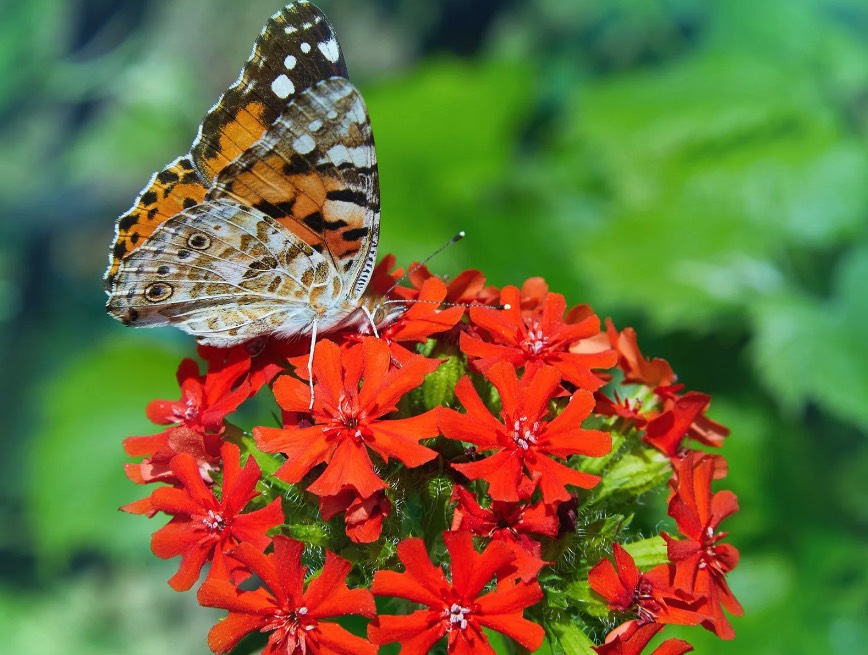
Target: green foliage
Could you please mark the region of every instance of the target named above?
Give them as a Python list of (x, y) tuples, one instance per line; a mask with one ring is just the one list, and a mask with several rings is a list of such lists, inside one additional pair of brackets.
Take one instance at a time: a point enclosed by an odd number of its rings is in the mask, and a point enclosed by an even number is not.
[[(49, 570), (63, 569), (71, 557), (81, 552), (93, 551), (119, 558), (129, 558), (131, 553), (143, 553), (141, 547), (155, 526), (117, 510), (119, 506), (148, 494), (125, 479), (122, 467), (127, 460), (119, 440), (128, 434), (148, 434), (156, 431), (143, 415), (147, 399), (176, 397), (178, 388), (173, 375), (178, 361), (177, 353), (126, 337), (101, 345), (76, 357), (50, 381), (46, 381), (35, 393), (32, 406), (42, 407), (42, 418), (34, 430), (35, 445), (28, 463), (27, 500), (35, 550), (41, 564)], [(118, 371), (135, 371), (131, 385), (117, 383)], [(65, 502), (64, 498), (75, 498), (74, 508)], [(46, 471), (51, 471), (50, 480), (45, 479)]]

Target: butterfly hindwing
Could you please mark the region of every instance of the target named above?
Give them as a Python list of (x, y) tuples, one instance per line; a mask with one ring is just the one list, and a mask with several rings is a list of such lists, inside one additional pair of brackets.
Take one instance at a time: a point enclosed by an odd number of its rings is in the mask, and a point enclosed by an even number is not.
[(191, 150), (192, 159), (201, 175), (211, 183), (223, 168), (257, 141), (299, 93), (330, 77), (347, 77), (346, 65), (332, 26), (318, 8), (303, 0), (288, 5), (270, 18), (255, 43), (250, 57), (237, 79), (205, 116)]
[(108, 311), (128, 325), (143, 326), (173, 325), (212, 345), (229, 345), (283, 328), (290, 333), (303, 334), (312, 321), (311, 301), (336, 295), (340, 286), (335, 284), (330, 263), (309, 246), (266, 215), (231, 202), (218, 200), (203, 203), (182, 212), (162, 224), (141, 248), (123, 261), (116, 278), (116, 286), (109, 299)]
[(224, 169), (218, 176), (208, 198), (228, 197), (241, 204), (248, 205), (272, 217), (329, 259), (345, 284), (344, 293), (350, 297), (361, 295), (367, 284), (376, 255), (379, 225), (379, 191), (375, 149), (368, 115), (362, 97), (347, 79), (333, 78), (322, 82), (298, 95), (260, 140)]

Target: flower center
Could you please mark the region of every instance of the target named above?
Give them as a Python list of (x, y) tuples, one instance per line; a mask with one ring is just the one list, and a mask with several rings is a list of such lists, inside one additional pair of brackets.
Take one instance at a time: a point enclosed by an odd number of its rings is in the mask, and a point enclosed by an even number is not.
[(444, 609), (444, 614), (449, 620), (450, 625), (448, 626), (447, 630), (457, 627), (461, 629), (466, 629), (468, 622), (466, 616), (472, 611), (468, 608), (463, 607), (457, 603), (453, 603), (449, 609)]
[(261, 628), (263, 632), (274, 632), (278, 644), (286, 643), (285, 653), (294, 653), (299, 650), (303, 653), (307, 652), (307, 645), (305, 633), (316, 629), (316, 621), (312, 619), (305, 619), (309, 609), (303, 606), (294, 610), (277, 610), (272, 616), (271, 620)]
[(363, 410), (359, 410), (356, 399), (345, 396), (341, 397), (338, 406), (338, 415), (334, 421), (334, 426), (330, 428), (326, 428), (325, 432), (331, 432), (340, 431), (343, 436), (349, 436), (358, 442), (363, 442), (370, 434), (366, 426), (366, 415)]
[(539, 421), (530, 422), (527, 417), (523, 416), (514, 421), (513, 426), (513, 440), (517, 447), (526, 452), (531, 446), (536, 445), (540, 425)]
[(642, 577), (637, 585), (634, 595), (634, 602), (639, 620), (644, 623), (648, 623), (655, 622), (657, 616), (662, 608), (653, 595), (653, 588), (652, 584)]
[(533, 355), (538, 355), (549, 346), (549, 342), (548, 338), (542, 330), (538, 321), (533, 320), (527, 323), (527, 335), (522, 344), (525, 351)]
[(202, 519), (205, 526), (210, 530), (214, 532), (222, 532), (226, 527), (226, 522), (222, 515), (209, 509), (207, 516)]
[(185, 403), (183, 410), (176, 404), (173, 408), (172, 412), (179, 422), (184, 423), (194, 422), (199, 413), (199, 409), (193, 398), (188, 398)]

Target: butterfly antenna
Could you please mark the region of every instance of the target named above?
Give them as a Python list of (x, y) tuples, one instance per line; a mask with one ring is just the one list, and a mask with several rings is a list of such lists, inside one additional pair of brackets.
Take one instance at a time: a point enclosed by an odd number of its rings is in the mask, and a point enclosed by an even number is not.
[(454, 307), (456, 306), (468, 308), (481, 308), (495, 310), (508, 310), (512, 307), (509, 303), (501, 304), (463, 303), (418, 299), (406, 299), (401, 298), (385, 300), (382, 304), (386, 305), (391, 304), (432, 304), (444, 307)]
[(421, 268), (429, 261), (444, 250), (456, 243), (465, 237), (466, 233), (462, 230), (455, 235), (447, 242), (442, 245), (429, 255), (422, 261), (414, 266), (406, 272), (386, 291), (384, 295), (387, 295), (398, 286), (402, 281)]

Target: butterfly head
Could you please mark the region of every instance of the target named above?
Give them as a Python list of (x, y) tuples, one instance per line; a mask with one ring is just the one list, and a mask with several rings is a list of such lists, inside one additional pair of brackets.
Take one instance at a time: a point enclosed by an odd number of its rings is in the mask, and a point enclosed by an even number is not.
[(389, 326), (405, 312), (407, 308), (405, 302), (392, 300), (378, 293), (368, 290), (360, 299), (358, 310), (353, 318), (356, 328), (360, 334), (372, 334), (377, 335), (377, 330)]

